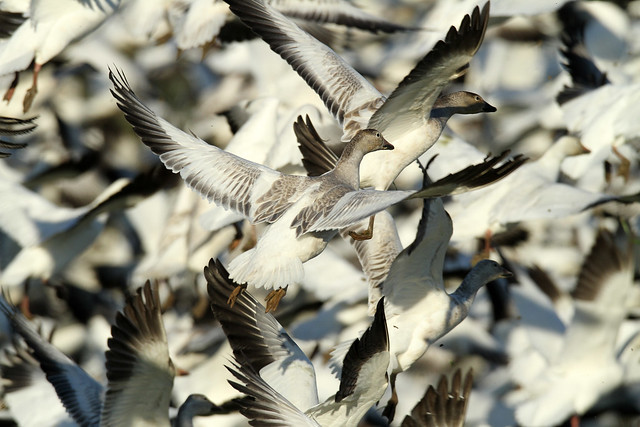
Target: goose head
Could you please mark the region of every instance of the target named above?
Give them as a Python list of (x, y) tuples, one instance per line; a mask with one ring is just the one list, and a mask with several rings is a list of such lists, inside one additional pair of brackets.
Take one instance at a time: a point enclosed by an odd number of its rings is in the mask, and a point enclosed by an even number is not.
[(203, 416), (210, 415), (216, 412), (220, 408), (212, 402), (205, 396), (201, 394), (190, 394), (182, 406), (188, 410), (192, 414), (198, 416)]
[(511, 272), (502, 266), (498, 262), (491, 260), (486, 259), (480, 261), (474, 266), (473, 270), (476, 270), (485, 283), (490, 282), (499, 278), (508, 278), (514, 276)]
[(466, 91), (459, 91), (440, 96), (433, 105), (433, 110), (442, 109), (447, 109), (451, 111), (451, 113), (464, 114), (475, 114), (485, 112), (494, 112), (498, 110), (493, 106), (488, 103), (479, 95), (475, 93)]
[(205, 396), (201, 394), (191, 394), (179, 408), (177, 418), (177, 425), (192, 425), (192, 419), (196, 416), (210, 416), (221, 412), (221, 408), (213, 403)]
[(368, 153), (380, 150), (393, 150), (394, 146), (385, 139), (380, 132), (374, 129), (365, 129), (357, 132), (351, 141), (351, 145), (363, 153)]

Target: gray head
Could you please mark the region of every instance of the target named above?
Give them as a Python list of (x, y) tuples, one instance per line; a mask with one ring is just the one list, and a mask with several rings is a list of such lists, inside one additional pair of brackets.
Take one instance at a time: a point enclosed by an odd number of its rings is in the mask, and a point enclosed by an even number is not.
[(466, 302), (464, 303), (470, 305), (478, 290), (483, 286), (490, 282), (499, 278), (504, 278), (511, 277), (512, 273), (507, 270), (498, 263), (492, 260), (488, 260), (484, 259), (477, 263), (465, 277), (463, 281), (456, 291), (451, 295), (456, 299), (464, 301)]
[(483, 112), (494, 112), (498, 110), (493, 106), (488, 103), (479, 95), (475, 93), (466, 91), (460, 91), (440, 96), (436, 101), (432, 109), (432, 117), (437, 114), (438, 109), (444, 109), (453, 110), (452, 113), (463, 114), (475, 114)]
[(216, 413), (219, 411), (219, 407), (213, 403), (205, 396), (201, 394), (191, 394), (179, 408), (178, 417), (179, 425), (185, 425), (180, 423), (191, 419), (195, 416), (208, 416)]
[(384, 138), (380, 132), (374, 129), (365, 129), (357, 132), (345, 149), (345, 151), (350, 144), (352, 146), (352, 150), (357, 148), (360, 152), (367, 153), (380, 150), (391, 150), (395, 148)]
[(485, 283), (490, 282), (499, 278), (506, 278), (511, 277), (514, 275), (495, 261), (486, 259), (480, 261), (474, 266), (473, 271), (477, 272), (479, 277), (481, 277)]

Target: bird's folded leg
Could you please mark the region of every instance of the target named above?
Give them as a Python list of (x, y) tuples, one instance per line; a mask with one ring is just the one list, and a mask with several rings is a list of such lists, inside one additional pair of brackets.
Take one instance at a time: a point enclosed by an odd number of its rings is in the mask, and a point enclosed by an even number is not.
[(13, 80), (3, 97), (4, 102), (5, 101), (10, 102), (14, 94), (19, 81), (19, 74), (17, 71)]
[(491, 229), (486, 229), (483, 241), (483, 248), (479, 252), (472, 256), (471, 265), (474, 266), (480, 261), (485, 259), (489, 259), (491, 254), (492, 247), (491, 242), (493, 234)]
[(396, 391), (395, 382), (397, 374), (391, 374), (389, 384), (391, 388), (391, 396), (388, 401), (382, 413), (383, 416), (387, 418), (389, 425), (393, 420), (395, 415), (396, 407), (398, 403), (398, 396)]
[(620, 159), (621, 163), (616, 175), (623, 177), (625, 181), (625, 183), (629, 181), (630, 171), (630, 160), (626, 157), (614, 146), (612, 146), (612, 150), (615, 155)]
[(31, 88), (27, 90), (23, 102), (23, 112), (26, 113), (30, 108), (37, 92), (37, 84), (38, 74), (42, 66), (41, 64), (35, 63), (34, 67), (33, 76), (33, 83)]
[(247, 285), (246, 282), (245, 284), (241, 284), (236, 286), (236, 287), (231, 293), (227, 301), (227, 303), (232, 309), (239, 295), (246, 289)]
[(242, 230), (243, 220), (242, 220), (232, 224), (236, 232), (236, 233), (233, 240), (229, 245), (229, 251), (232, 251), (237, 248), (240, 244), (244, 236), (244, 234)]
[(350, 231), (349, 232), (350, 237), (354, 238), (353, 239), (358, 241), (367, 240), (371, 239), (373, 236), (373, 229), (375, 216), (371, 216), (369, 219), (369, 225), (367, 229), (362, 232)]
[(276, 310), (278, 306), (280, 301), (286, 294), (287, 289), (288, 285), (283, 288), (279, 288), (270, 292), (265, 299), (266, 303), (266, 307), (265, 312), (268, 313)]

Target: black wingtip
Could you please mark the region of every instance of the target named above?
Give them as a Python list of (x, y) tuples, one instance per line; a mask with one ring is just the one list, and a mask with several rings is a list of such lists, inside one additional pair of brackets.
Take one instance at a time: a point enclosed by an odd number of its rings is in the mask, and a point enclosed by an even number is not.
[(358, 338), (353, 342), (344, 359), (340, 385), (339, 389), (334, 398), (337, 404), (353, 393), (356, 387), (361, 367), (377, 354), (389, 350), (389, 341), (387, 325), (384, 307), (384, 296), (377, 303), (375, 316), (373, 321), (369, 328)]

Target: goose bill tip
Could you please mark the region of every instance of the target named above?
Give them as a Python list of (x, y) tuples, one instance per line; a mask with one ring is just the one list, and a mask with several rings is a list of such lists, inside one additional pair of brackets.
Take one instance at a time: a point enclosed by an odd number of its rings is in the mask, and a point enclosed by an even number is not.
[(483, 112), (496, 112), (497, 110), (497, 108), (486, 102), (485, 101), (483, 108)]

